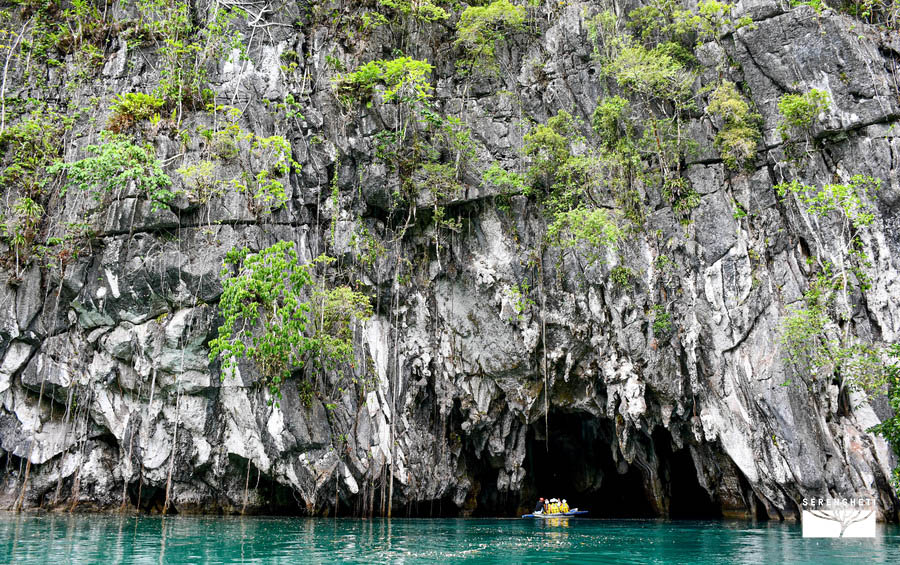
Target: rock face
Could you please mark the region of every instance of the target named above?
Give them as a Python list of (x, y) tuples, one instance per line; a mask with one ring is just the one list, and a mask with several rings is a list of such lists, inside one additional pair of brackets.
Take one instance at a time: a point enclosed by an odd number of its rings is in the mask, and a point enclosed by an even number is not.
[[(793, 383), (780, 337), (782, 319), (810, 285), (809, 257), (836, 256), (829, 218), (815, 225), (772, 186), (793, 177), (815, 185), (861, 173), (883, 180), (872, 201), (876, 218), (864, 237), (871, 286), (853, 295), (849, 332), (876, 343), (896, 343), (900, 329), (900, 145), (897, 40), (845, 15), (803, 7), (784, 12), (783, 3), (745, 0), (734, 11), (755, 21), (697, 50), (704, 71), (694, 88), (713, 82), (722, 62), (761, 115), (763, 136), (752, 168), (728, 171), (711, 142), (718, 125), (697, 111), (687, 129), (700, 148), (683, 166), (700, 203), (683, 223), (656, 188), (639, 195), (649, 208), (645, 226), (596, 263), (543, 243), (547, 220), (533, 200), (518, 194), (503, 200), (479, 178), (492, 162), (518, 168), (528, 120), (543, 122), (562, 108), (585, 121), (614, 84), (593, 56), (586, 18), (601, 8), (586, 1), (535, 10), (536, 25), (498, 44), (499, 74), (465, 81), (455, 72), (450, 23), (389, 25), (348, 38), (366, 2), (293, 3), (261, 12), (267, 27), (243, 27), (247, 59), (211, 62), (207, 77), (218, 102), (242, 108), (241, 128), (288, 138), (299, 166), (285, 180), (289, 201), (270, 215), (256, 215), (245, 194), (231, 188), (199, 204), (181, 196), (159, 211), (137, 189), (104, 201), (95, 236), (63, 270), (30, 266), (0, 291), (0, 464), (5, 465), (0, 503), (11, 507), (24, 491), (23, 505), (110, 509), (125, 504), (156, 512), (169, 496), (171, 511), (325, 513), (379, 514), (391, 505), (394, 515), (505, 514), (555, 492), (604, 515), (745, 516), (796, 519), (803, 496), (875, 496), (881, 519), (896, 520), (898, 501), (888, 481), (896, 460), (886, 442), (866, 430), (889, 415), (886, 404), (828, 383)], [(373, 300), (376, 315), (356, 332), (358, 363), (349, 374), (327, 376), (323, 395), (301, 402), (297, 380), (288, 380), (275, 403), (249, 362), (223, 380), (218, 362), (210, 364), (208, 342), (216, 336), (223, 256), (236, 245), (259, 249), (280, 240), (294, 240), (302, 258), (335, 255)], [(444, 203), (459, 229), (435, 229), (430, 198), (398, 211), (391, 207), (400, 177), (376, 157), (380, 132), (408, 118), (381, 100), (347, 107), (333, 93), (336, 60), (347, 69), (391, 52), (400, 37), (414, 37), (401, 48), (435, 65), (433, 106), (441, 114), (460, 116), (471, 130), (478, 156), (463, 176), (465, 192)], [(68, 100), (85, 107), (93, 95), (105, 101), (90, 112), (102, 123), (113, 93), (151, 89), (159, 81), (160, 52), (112, 33), (105, 49), (103, 71), (88, 84), (66, 86), (79, 64), (70, 56), (43, 81), (9, 81), (16, 97)], [(827, 91), (832, 102), (809, 134), (810, 154), (802, 170), (794, 170), (777, 130), (779, 96), (812, 88)], [(157, 130), (150, 140), (178, 186), (175, 169), (210, 154), (200, 131), (222, 117), (186, 109), (182, 137)], [(55, 227), (98, 205), (73, 190), (47, 203)], [(76, 128), (64, 139), (70, 160), (97, 139), (97, 131)], [(251, 155), (238, 155), (221, 166), (254, 171)], [(302, 117), (279, 114), (288, 94), (301, 105)], [(658, 304), (671, 316), (669, 328), (654, 323)], [(633, 273), (625, 286), (612, 277), (617, 266)], [(615, 3), (620, 14), (637, 6)], [(122, 21), (135, 15), (117, 6)]]

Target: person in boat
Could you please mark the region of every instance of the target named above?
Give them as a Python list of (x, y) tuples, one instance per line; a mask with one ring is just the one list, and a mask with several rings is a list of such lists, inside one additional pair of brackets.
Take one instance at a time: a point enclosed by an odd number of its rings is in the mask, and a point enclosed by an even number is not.
[(549, 500), (550, 499), (544, 499), (543, 513), (545, 514), (549, 514), (550, 513)]
[(544, 513), (545, 505), (545, 499), (542, 497), (540, 497), (534, 509), (533, 513), (535, 514)]
[(565, 513), (569, 512), (570, 509), (568, 504), (567, 503), (566, 499), (562, 499), (559, 509), (560, 514), (561, 513)]
[(559, 509), (558, 500), (554, 498), (550, 500), (550, 514), (555, 514), (559, 513)]

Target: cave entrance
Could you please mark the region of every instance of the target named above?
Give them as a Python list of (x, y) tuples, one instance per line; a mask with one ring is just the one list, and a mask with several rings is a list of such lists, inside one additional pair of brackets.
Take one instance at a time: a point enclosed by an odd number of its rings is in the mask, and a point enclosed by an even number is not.
[(524, 503), (532, 510), (538, 497), (566, 498), (570, 506), (590, 510), (590, 517), (609, 518), (647, 518), (657, 515), (645, 490), (643, 476), (634, 465), (621, 474), (612, 456), (611, 443), (615, 441), (612, 422), (585, 414), (551, 413), (549, 419), (549, 443), (545, 432), (543, 420), (532, 426), (528, 433), (525, 465), (527, 486), (523, 490)]
[(657, 500), (650, 485), (650, 472), (637, 464), (614, 460), (613, 451), (616, 441), (613, 421), (583, 413), (551, 413), (549, 420), (549, 442), (547, 442), (543, 420), (532, 425), (528, 432), (525, 464), (526, 478), (522, 493), (521, 509), (532, 510), (538, 496), (566, 498), (570, 506), (589, 510), (592, 518), (651, 518), (665, 516), (673, 518), (721, 518), (718, 507), (698, 482), (689, 449), (673, 451), (667, 432), (655, 434), (651, 442), (660, 463), (658, 473), (663, 491), (663, 500)]

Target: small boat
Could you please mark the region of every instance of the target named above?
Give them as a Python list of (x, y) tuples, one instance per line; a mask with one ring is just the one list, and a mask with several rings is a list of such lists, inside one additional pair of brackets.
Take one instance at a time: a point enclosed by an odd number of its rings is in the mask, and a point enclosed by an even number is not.
[(534, 514), (534, 513), (522, 515), (521, 518), (537, 518), (541, 519), (554, 518), (560, 518), (573, 517), (580, 516), (588, 514), (588, 510), (580, 510), (576, 508), (569, 511), (570, 512), (562, 513), (542, 514), (544, 513)]

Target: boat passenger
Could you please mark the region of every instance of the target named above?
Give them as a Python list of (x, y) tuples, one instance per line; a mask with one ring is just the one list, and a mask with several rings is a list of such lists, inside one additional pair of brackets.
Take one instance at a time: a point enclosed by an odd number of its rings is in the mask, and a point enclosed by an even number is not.
[(559, 506), (556, 498), (552, 499), (551, 498), (550, 507), (550, 512), (551, 514), (555, 514), (559, 512)]
[(562, 499), (562, 501), (559, 508), (559, 512), (563, 513), (567, 513), (570, 509), (568, 504), (567, 503), (566, 499)]
[(545, 505), (545, 501), (543, 497), (540, 497), (534, 509), (533, 513), (536, 514), (543, 513), (544, 511)]

